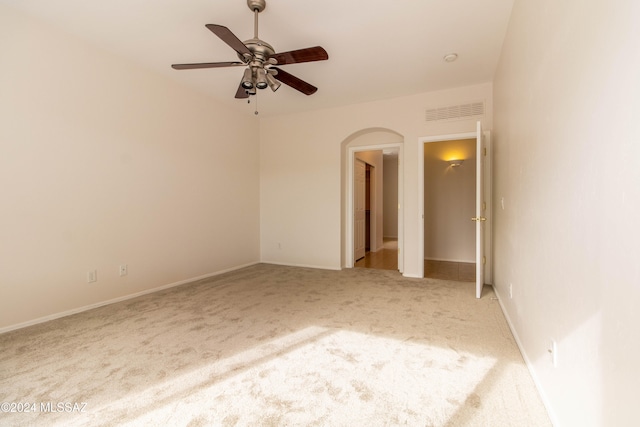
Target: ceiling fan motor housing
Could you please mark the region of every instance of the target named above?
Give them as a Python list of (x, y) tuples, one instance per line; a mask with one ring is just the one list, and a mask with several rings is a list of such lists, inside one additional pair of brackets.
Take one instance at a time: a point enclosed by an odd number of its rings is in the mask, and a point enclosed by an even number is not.
[[(275, 54), (274, 48), (269, 44), (261, 40), (256, 38), (252, 38), (243, 42), (248, 49), (252, 52), (253, 56), (253, 60), (263, 63), (267, 61), (269, 57)], [(238, 53), (238, 57), (242, 60), (246, 62), (246, 58), (239, 54)]]

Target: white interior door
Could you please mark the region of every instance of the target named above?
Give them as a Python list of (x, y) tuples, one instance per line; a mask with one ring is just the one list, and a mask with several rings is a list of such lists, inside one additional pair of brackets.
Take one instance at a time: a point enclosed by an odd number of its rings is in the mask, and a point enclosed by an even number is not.
[(482, 126), (480, 121), (477, 122), (476, 137), (476, 204), (475, 217), (471, 219), (476, 222), (476, 298), (481, 298), (484, 282), (484, 264), (485, 260), (484, 249), (484, 224), (486, 220), (484, 210), (484, 193), (483, 195), (484, 184), (483, 180), (484, 174), (484, 169), (485, 149), (482, 136)]
[(365, 255), (365, 234), (366, 222), (365, 203), (366, 181), (366, 165), (364, 161), (355, 158), (354, 165), (354, 261), (364, 257)]

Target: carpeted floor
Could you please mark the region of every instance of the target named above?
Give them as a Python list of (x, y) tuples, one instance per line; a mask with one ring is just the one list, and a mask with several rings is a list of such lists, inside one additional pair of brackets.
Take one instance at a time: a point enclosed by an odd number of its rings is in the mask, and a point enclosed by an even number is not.
[[(474, 299), (474, 284), (423, 279), (405, 279), (398, 272), (356, 269), (331, 271), (261, 264), (212, 278), (0, 335), (0, 402), (14, 403), (0, 411), (0, 425), (49, 426), (91, 425), (350, 426), (547, 426), (551, 423), (490, 286), (480, 300)], [(30, 412), (5, 412), (27, 408)]]

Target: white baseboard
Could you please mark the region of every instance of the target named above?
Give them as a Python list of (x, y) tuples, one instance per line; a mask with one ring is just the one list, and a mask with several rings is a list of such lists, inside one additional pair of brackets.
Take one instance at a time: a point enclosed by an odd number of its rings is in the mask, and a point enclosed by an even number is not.
[(191, 278), (168, 284), (127, 295), (65, 311), (42, 317), (10, 326), (0, 328), (0, 334), (27, 327), (41, 323), (79, 313), (100, 307), (131, 299), (181, 285), (216, 276), (258, 264), (260, 262), (253, 262), (233, 267), (223, 270)]
[(533, 379), (535, 385), (540, 395), (551, 421), (554, 426), (560, 426), (558, 419), (542, 386), (530, 360), (512, 323), (507, 311), (504, 306), (500, 295), (496, 286), (492, 286), (495, 293), (501, 309), (522, 356)]

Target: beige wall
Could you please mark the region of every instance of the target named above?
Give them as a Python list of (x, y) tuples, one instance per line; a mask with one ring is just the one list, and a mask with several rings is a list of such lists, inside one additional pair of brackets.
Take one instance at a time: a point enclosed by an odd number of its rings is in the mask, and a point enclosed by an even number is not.
[(478, 85), (311, 112), (261, 119), (260, 126), (261, 153), (260, 160), (261, 204), (261, 256), (263, 261), (326, 268), (341, 268), (344, 264), (344, 230), (343, 226), (345, 149), (344, 143), (369, 130), (385, 130), (395, 132), (396, 138), (393, 142), (402, 141), (404, 204), (401, 214), (404, 221), (404, 250), (405, 256), (404, 275), (420, 277), (423, 263), (419, 248), (422, 243), (418, 235), (422, 209), (418, 201), (418, 142), (421, 137), (471, 132), (475, 132), (476, 120), (466, 120), (431, 123), (425, 122), (425, 109), (430, 108), (486, 100), (487, 113), (483, 120), (484, 129), (492, 129), (492, 84)]
[[(640, 43), (640, 3), (634, 0), (606, 1), (516, 0), (495, 81), (495, 121), (494, 144), (495, 286), (558, 426), (628, 426), (637, 424), (637, 397), (640, 393), (638, 355), (640, 351), (640, 228), (638, 222), (640, 207)], [(553, 368), (547, 351), (550, 338), (558, 341), (558, 366)], [(509, 298), (508, 285), (513, 284), (513, 299)]]
[[(425, 221), (424, 258), (431, 260), (449, 261), (475, 263), (475, 223), (470, 220), (475, 214), (476, 150), (476, 139), (469, 140), (456, 140), (425, 143), (424, 152), (424, 203)], [(455, 168), (449, 165), (446, 160), (463, 159), (463, 164)]]
[[(233, 111), (218, 108), (204, 97), (76, 39), (52, 27), (0, 6), (0, 195), (0, 329), (166, 285), (259, 261), (259, 242), (258, 121), (240, 119)], [(86, 276), (89, 269), (98, 269), (98, 282), (87, 285)], [(130, 273), (123, 278), (118, 275), (118, 265), (127, 263)]]

